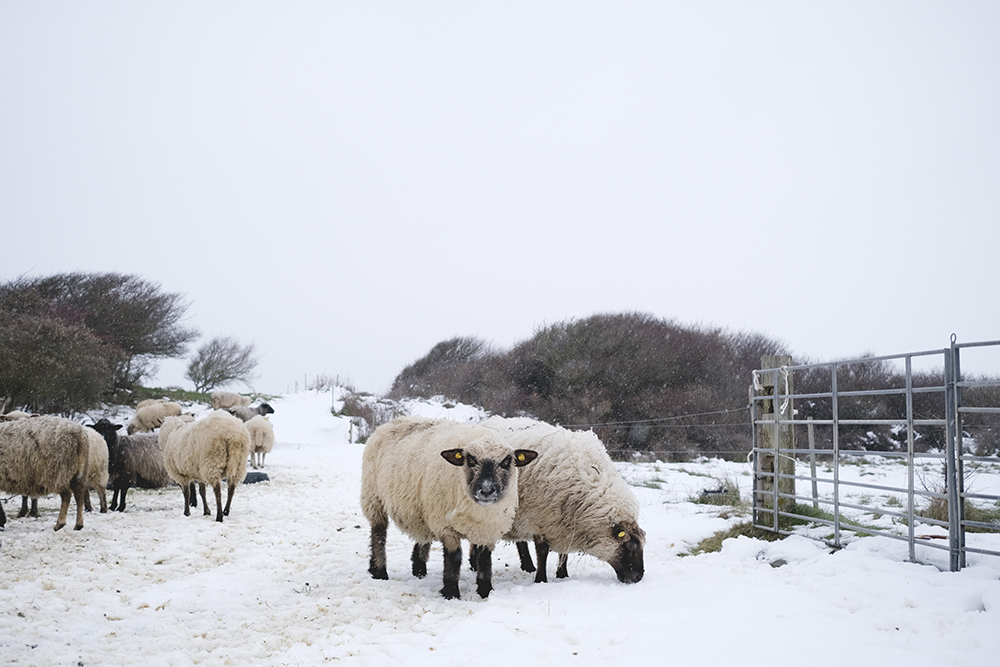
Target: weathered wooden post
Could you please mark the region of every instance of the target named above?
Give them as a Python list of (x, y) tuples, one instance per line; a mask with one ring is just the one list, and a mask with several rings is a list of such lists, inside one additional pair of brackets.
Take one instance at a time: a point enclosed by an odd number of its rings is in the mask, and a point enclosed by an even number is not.
[[(761, 358), (761, 370), (759, 374), (760, 396), (775, 396), (776, 398), (762, 401), (757, 434), (759, 448), (763, 450), (771, 449), (775, 452), (760, 451), (757, 457), (757, 468), (759, 503), (763, 508), (774, 509), (775, 492), (795, 496), (795, 460), (791, 454), (783, 454), (782, 450), (794, 450), (794, 429), (790, 423), (777, 423), (793, 419), (794, 411), (791, 396), (793, 389), (791, 373), (785, 369), (793, 363), (789, 355), (768, 355)], [(778, 496), (777, 511), (791, 511), (795, 504), (794, 498)]]

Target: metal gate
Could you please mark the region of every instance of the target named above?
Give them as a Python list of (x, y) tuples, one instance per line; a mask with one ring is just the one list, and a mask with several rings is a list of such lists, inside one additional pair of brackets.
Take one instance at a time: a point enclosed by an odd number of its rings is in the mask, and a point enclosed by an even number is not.
[[(755, 371), (751, 395), (751, 417), (753, 424), (753, 524), (760, 528), (788, 535), (798, 522), (833, 532), (822, 536), (839, 548), (845, 533), (879, 535), (908, 542), (910, 559), (916, 561), (916, 545), (949, 551), (951, 571), (962, 569), (969, 553), (1000, 555), (1000, 381), (973, 374), (976, 364), (969, 364), (964, 376), (960, 358), (964, 349), (971, 362), (976, 355), (1000, 355), (1000, 341), (959, 344), (952, 335), (951, 345), (945, 349), (807, 365), (787, 365)], [(932, 370), (914, 371), (918, 364)]]

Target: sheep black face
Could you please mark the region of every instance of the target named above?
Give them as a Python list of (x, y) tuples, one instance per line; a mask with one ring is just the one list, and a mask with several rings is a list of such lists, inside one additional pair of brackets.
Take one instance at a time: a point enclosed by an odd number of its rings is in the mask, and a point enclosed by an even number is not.
[(510, 480), (511, 466), (522, 467), (537, 458), (537, 453), (531, 450), (517, 450), (498, 461), (486, 458), (480, 459), (462, 449), (454, 449), (441, 452), (442, 457), (451, 464), (460, 467), (465, 467), (467, 487), (471, 498), (480, 505), (489, 505), (498, 501), (504, 496)]
[(274, 414), (274, 409), (267, 403), (261, 403), (258, 407), (258, 411), (260, 415)]
[(619, 580), (623, 583), (638, 583), (642, 578), (644, 573), (643, 558), (643, 548), (645, 540), (645, 532), (636, 525), (615, 525), (612, 529), (612, 537), (619, 545), (613, 558), (608, 562), (614, 569)]

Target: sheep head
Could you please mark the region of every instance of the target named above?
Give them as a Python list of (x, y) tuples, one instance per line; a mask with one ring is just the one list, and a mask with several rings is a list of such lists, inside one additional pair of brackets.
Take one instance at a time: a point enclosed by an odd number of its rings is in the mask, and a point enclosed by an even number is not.
[(642, 579), (644, 573), (643, 556), (643, 551), (645, 540), (645, 533), (637, 524), (630, 522), (621, 522), (612, 526), (610, 536), (613, 542), (617, 544), (612, 558), (607, 561), (614, 569), (619, 580), (623, 583), (636, 583)]
[(465, 468), (467, 489), (471, 498), (480, 505), (490, 505), (503, 498), (510, 484), (512, 468), (522, 467), (532, 462), (538, 455), (536, 451), (519, 449), (512, 452), (503, 446), (499, 450), (499, 454), (487, 452), (479, 448), (471, 447), (464, 449), (452, 449), (441, 452), (441, 456), (452, 465)]

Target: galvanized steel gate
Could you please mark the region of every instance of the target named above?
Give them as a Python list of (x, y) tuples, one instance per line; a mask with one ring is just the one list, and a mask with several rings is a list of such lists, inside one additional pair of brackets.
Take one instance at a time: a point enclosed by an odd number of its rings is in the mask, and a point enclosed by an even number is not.
[[(997, 440), (1000, 429), (1000, 382), (962, 378), (961, 351), (980, 347), (992, 354), (1000, 352), (1000, 341), (958, 344), (953, 336), (949, 347), (940, 350), (757, 370), (751, 392), (751, 416), (754, 427), (752, 460), (754, 466), (753, 525), (788, 535), (792, 521), (832, 526), (831, 543), (840, 547), (843, 531), (884, 536), (909, 542), (909, 558), (916, 561), (916, 545), (949, 551), (951, 571), (964, 568), (969, 552), (1000, 556), (1000, 491), (992, 486), (985, 494), (965, 490), (967, 474), (973, 469), (1000, 474)], [(903, 485), (847, 479), (845, 467), (872, 455), (906, 465), (906, 481)], [(895, 367), (903, 366), (893, 377), (902, 378), (898, 386), (865, 386), (865, 369)], [(966, 516), (968, 508), (987, 507), (986, 520), (974, 520)], [(811, 392), (795, 393), (796, 378), (808, 378)], [(937, 370), (915, 374), (913, 364), (936, 364)], [(858, 515), (877, 516), (882, 523), (874, 526), (855, 519)], [(808, 495), (796, 491), (796, 482), (808, 482), (813, 492)], [(859, 441), (882, 443), (881, 452), (857, 445)], [(983, 455), (983, 439), (990, 439), (992, 449)], [(972, 542), (966, 539), (971, 531), (980, 531)], [(798, 445), (807, 435), (810, 448)], [(817, 474), (817, 460), (826, 470)], [(933, 472), (935, 478), (929, 485), (926, 476)], [(799, 472), (808, 463), (809, 475)], [(937, 515), (928, 508), (937, 506)]]

